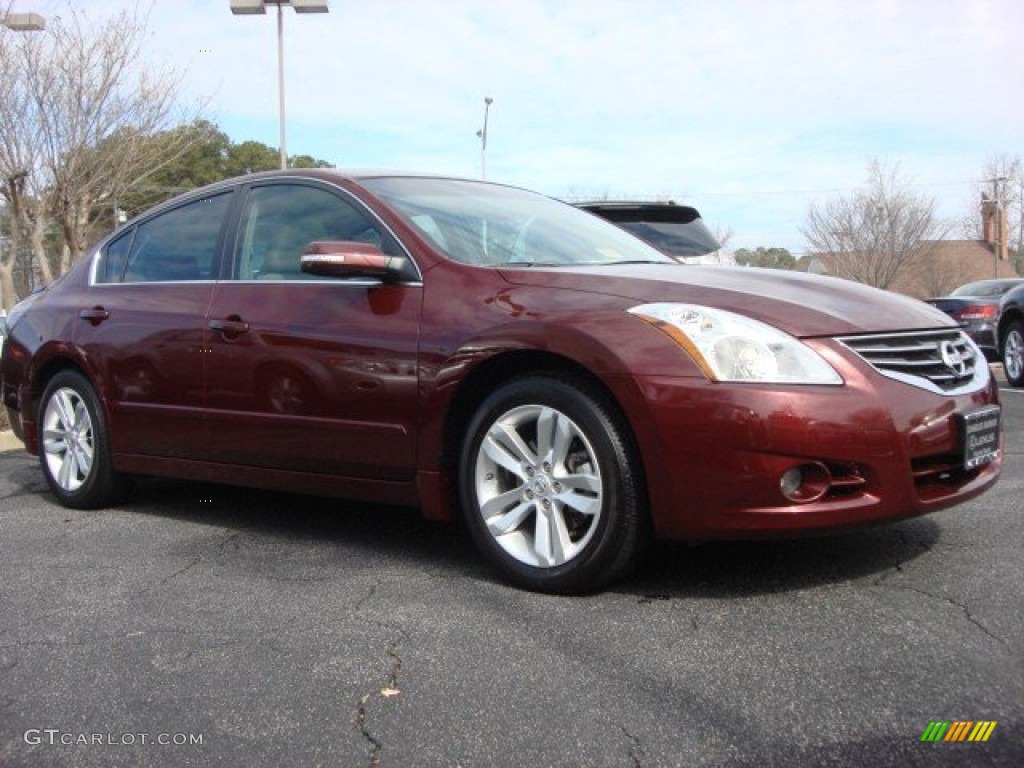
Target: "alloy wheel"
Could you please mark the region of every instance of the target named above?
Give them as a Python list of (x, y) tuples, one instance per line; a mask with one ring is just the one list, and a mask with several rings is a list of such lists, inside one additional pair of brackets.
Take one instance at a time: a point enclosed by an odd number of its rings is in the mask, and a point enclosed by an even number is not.
[(544, 568), (562, 565), (570, 561), (584, 549), (594, 535), (600, 521), (604, 488), (596, 454), (587, 436), (572, 419), (552, 407), (540, 405), (524, 405), (509, 410), (492, 423), (480, 444), (475, 462), (474, 485), (479, 512), (488, 532), (503, 550), (521, 563)]
[(86, 404), (76, 390), (65, 387), (54, 391), (45, 408), (42, 429), (44, 455), (50, 474), (62, 490), (70, 493), (78, 490), (88, 478), (93, 465), (95, 447), (93, 425)]

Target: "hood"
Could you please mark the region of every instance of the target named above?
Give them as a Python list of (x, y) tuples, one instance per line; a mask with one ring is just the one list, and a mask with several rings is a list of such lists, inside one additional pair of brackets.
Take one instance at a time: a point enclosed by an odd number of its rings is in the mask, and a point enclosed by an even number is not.
[(906, 331), (950, 327), (958, 327), (947, 315), (922, 301), (841, 279), (783, 270), (656, 264), (639, 265), (514, 269), (501, 270), (502, 276), (512, 284), (541, 286), (603, 294), (641, 303), (656, 302), (681, 302), (704, 305), (734, 312), (759, 320), (797, 337), (830, 336), (862, 333)]

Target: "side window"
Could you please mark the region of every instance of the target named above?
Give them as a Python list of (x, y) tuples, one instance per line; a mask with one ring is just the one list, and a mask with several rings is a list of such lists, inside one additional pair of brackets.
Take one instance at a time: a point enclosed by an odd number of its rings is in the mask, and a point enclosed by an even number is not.
[(125, 265), (131, 246), (134, 233), (134, 228), (107, 244), (101, 255), (96, 269), (95, 282), (100, 283), (115, 283), (121, 281)]
[(124, 276), (124, 282), (154, 282), (204, 280), (211, 279), (221, 225), (229, 204), (231, 193), (228, 192), (181, 206), (140, 224), (136, 229)]
[(324, 189), (300, 184), (274, 184), (252, 188), (245, 202), (236, 250), (237, 277), (241, 280), (297, 280), (317, 278), (300, 270), (300, 257), (309, 242), (321, 240), (370, 242), (392, 256), (402, 254), (396, 242), (364, 212), (353, 204)]

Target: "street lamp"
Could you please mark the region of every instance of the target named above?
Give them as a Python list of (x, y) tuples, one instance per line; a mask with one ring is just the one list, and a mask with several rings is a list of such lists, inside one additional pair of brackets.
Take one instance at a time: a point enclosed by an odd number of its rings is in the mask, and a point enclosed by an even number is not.
[(488, 126), (488, 120), (489, 108), (493, 101), (491, 97), (484, 97), (485, 108), (483, 126), (481, 130), (478, 130), (476, 135), (481, 139), (481, 178), (486, 180), (486, 157)]
[(329, 12), (327, 0), (230, 0), (231, 12), (236, 15), (246, 15), (265, 14), (267, 5), (277, 5), (278, 78), (280, 134), (280, 167), (284, 170), (287, 166), (286, 140), (285, 133), (285, 96), (283, 52), (283, 6), (290, 5), (298, 13), (325, 13)]
[(8, 13), (0, 21), (0, 25), (14, 31), (45, 31), (45, 19), (40, 14), (32, 13)]

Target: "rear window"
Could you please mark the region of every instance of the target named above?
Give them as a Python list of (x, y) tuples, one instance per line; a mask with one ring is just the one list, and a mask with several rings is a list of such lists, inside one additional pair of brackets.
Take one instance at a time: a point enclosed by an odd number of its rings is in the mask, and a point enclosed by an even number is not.
[(646, 205), (582, 204), (580, 207), (612, 222), (666, 254), (681, 260), (707, 255), (720, 249), (720, 244), (704, 223), (696, 209), (688, 206), (666, 204)]

